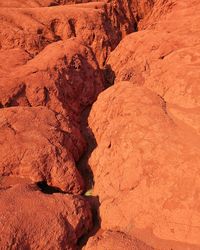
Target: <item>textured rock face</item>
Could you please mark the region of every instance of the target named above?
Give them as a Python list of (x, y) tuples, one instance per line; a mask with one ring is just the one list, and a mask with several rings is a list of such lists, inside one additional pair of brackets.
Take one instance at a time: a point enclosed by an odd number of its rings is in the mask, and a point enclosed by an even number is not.
[[(0, 97), (0, 102), (3, 107), (18, 106), (47, 106), (57, 112), (70, 116), (70, 115), (75, 117), (80, 115), (81, 110), (94, 101), (98, 93), (103, 89), (103, 85), (101, 72), (91, 50), (78, 42), (77, 42), (72, 39), (65, 42), (60, 41), (47, 46), (41, 53), (31, 60), (24, 51), (19, 49), (13, 49), (7, 52), (3, 51), (1, 55), (2, 63), (5, 59), (5, 62), (1, 69), (1, 75), (0, 86), (1, 90)], [(16, 63), (13, 59), (13, 54), (16, 55)], [(9, 70), (8, 65), (11, 65), (12, 71)]]
[[(33, 56), (37, 54), (49, 44), (61, 40), (66, 40), (70, 38), (75, 37), (79, 40), (92, 47), (96, 53), (99, 60), (103, 61), (107, 52), (106, 51), (110, 47), (104, 26), (103, 14), (101, 7), (103, 3), (99, 3), (96, 10), (95, 6), (86, 8), (84, 7), (76, 8), (75, 5), (69, 6), (60, 6), (43, 9), (44, 8), (16, 8), (14, 12), (12, 8), (1, 8), (0, 13), (1, 11), (0, 47), (3, 49), (20, 48), (24, 49)], [(101, 9), (97, 9), (99, 5)], [(115, 32), (110, 30), (111, 33)], [(100, 47), (102, 51), (99, 51)]]
[(132, 238), (128, 236), (124, 233), (111, 231), (106, 231), (101, 234), (91, 238), (88, 242), (85, 248), (85, 250), (91, 250), (108, 249), (112, 249), (121, 250), (125, 249), (130, 250), (152, 250), (154, 249), (146, 245), (142, 242), (135, 238)]
[[(79, 129), (79, 123), (81, 111), (88, 105), (92, 103), (103, 87), (101, 72), (90, 49), (72, 39), (72, 40), (64, 42), (57, 42), (48, 46), (38, 55), (32, 59), (28, 53), (19, 48), (3, 51), (0, 54), (2, 64), (0, 71), (1, 76), (0, 85), (1, 90), (0, 95), (1, 111), (1, 125), (2, 143), (0, 147), (3, 156), (1, 160), (0, 169), (2, 175), (17, 175), (30, 178), (35, 181), (45, 181), (49, 184), (57, 187), (64, 191), (79, 193), (83, 191), (83, 183), (79, 174), (75, 166), (75, 162), (78, 161), (84, 150), (86, 145)], [(12, 153), (10, 149), (14, 143), (15, 149)], [(17, 143), (25, 140), (20, 147)], [(45, 105), (48, 108), (40, 108)], [(8, 154), (6, 148), (11, 152)], [(13, 109), (7, 108), (15, 106)]]
[[(92, 48), (101, 66), (104, 65), (106, 59), (109, 54), (117, 45), (123, 36), (137, 30), (137, 20), (143, 18), (151, 9), (153, 4), (152, 0), (146, 0), (142, 1), (134, 0), (133, 2), (129, 0), (123, 1), (112, 1), (109, 3), (101, 2), (101, 1), (93, 3), (74, 5), (63, 5), (61, 4), (71, 3), (67, 1), (33, 1), (14, 0), (7, 3), (0, 3), (5, 8), (1, 8), (0, 13), (1, 18), (0, 37), (0, 48), (4, 49), (19, 48), (23, 48), (24, 49), (33, 56), (37, 54), (49, 44), (61, 40), (66, 40), (70, 38), (75, 37), (86, 45)], [(42, 8), (29, 8), (33, 7), (50, 6), (48, 5), (59, 5), (52, 8), (45, 8), (45, 12)], [(8, 7), (15, 7), (15, 11)]]
[[(131, 81), (136, 84), (144, 85), (162, 96), (166, 101), (184, 108), (190, 108), (192, 109), (199, 106), (199, 90), (198, 83), (200, 75), (199, 74), (199, 47), (200, 37), (199, 28), (200, 18), (197, 11), (200, 7), (199, 3), (195, 1), (189, 3), (185, 1), (178, 2), (173, 1), (174, 6), (170, 12), (155, 25), (155, 23), (151, 28), (126, 37), (112, 54), (108, 61), (116, 76), (116, 81), (125, 80)], [(154, 16), (152, 13), (151, 21), (153, 24)], [(188, 30), (190, 30), (190, 36), (188, 36)], [(193, 25), (190, 25), (192, 19)], [(153, 11), (156, 12), (157, 8)]]
[(98, 195), (101, 203), (100, 209), (101, 225), (103, 229), (119, 230), (133, 236), (135, 235), (148, 244), (160, 249), (198, 249), (200, 245), (199, 238), (199, 210), (197, 205), (199, 202), (198, 193), (200, 181), (198, 177), (198, 165), (200, 161), (199, 138), (190, 127), (173, 117), (165, 101), (156, 94), (145, 88), (135, 86), (128, 82), (121, 82), (102, 93), (93, 107), (88, 121), (97, 141), (97, 147), (89, 160), (93, 170), (95, 180), (94, 195)]
[(49, 195), (41, 193), (35, 185), (18, 185), (4, 190), (0, 190), (0, 197), (1, 201), (0, 212), (0, 239), (1, 249), (60, 249), (65, 249), (69, 250), (76, 249), (77, 240), (91, 228), (91, 213), (88, 205), (81, 197), (68, 195), (57, 194)]
[[(94, 105), (89, 119), (89, 123), (97, 142), (97, 146), (90, 159), (90, 164), (93, 170), (95, 183), (94, 190), (94, 195), (99, 195), (101, 224), (103, 229), (119, 230), (131, 236), (135, 236), (157, 249), (199, 249), (200, 245), (199, 236), (199, 210), (197, 205), (199, 201), (199, 180), (198, 176), (199, 150), (199, 78), (199, 18), (198, 11), (200, 6), (198, 1), (156, 1), (153, 10), (140, 24), (139, 29), (147, 29), (134, 34), (128, 35), (110, 55), (108, 63), (116, 77), (114, 86), (102, 93)], [(187, 35), (190, 29), (190, 36)]]
[(68, 193), (81, 193), (83, 190), (83, 181), (76, 168), (74, 158), (76, 159), (82, 154), (83, 150), (84, 141), (79, 131), (71, 126), (69, 122), (60, 115), (55, 113), (44, 107), (38, 107), (32, 108), (26, 107), (20, 107), (16, 108), (5, 108), (0, 110), (0, 153), (1, 157), (0, 162), (0, 174), (3, 176), (19, 176), (24, 178), (28, 178), (35, 182), (45, 181), (49, 185), (54, 186)]
[[(76, 163), (82, 155), (86, 147), (86, 143), (81, 134), (79, 126), (81, 113), (83, 109), (92, 103), (103, 88), (102, 74), (92, 48), (84, 45), (84, 41), (80, 42), (78, 38), (74, 38), (73, 21), (68, 17), (63, 29), (68, 33), (67, 37), (62, 40), (55, 33), (60, 23), (55, 20), (55, 16), (65, 19), (65, 8), (56, 7), (51, 9), (35, 8), (31, 9), (23, 8), (16, 9), (8, 8), (1, 8), (1, 14), (0, 89), (0, 153), (1, 157), (0, 164), (0, 193), (1, 205), (0, 211), (1, 215), (0, 224), (1, 231), (0, 248), (23, 249), (27, 248), (36, 249), (76, 249), (78, 239), (88, 232), (92, 224), (90, 209), (83, 198), (72, 196), (84, 192), (84, 183), (76, 167)], [(68, 195), (64, 194), (48, 196), (43, 194), (38, 190), (32, 190), (32, 187), (19, 187), (16, 183), (23, 183), (27, 182), (42, 182), (68, 193)], [(99, 20), (100, 14), (83, 8), (77, 15), (76, 9), (70, 13), (79, 16), (83, 15), (83, 19), (92, 15)], [(25, 5), (18, 5), (19, 0), (14, 7), (38, 7), (31, 5), (34, 1), (19, 2)], [(81, 28), (85, 25), (80, 19)]]
[[(85, 1), (73, 0), (8, 0), (8, 1), (0, 3), (0, 7), (4, 7), (21, 8), (27, 8), (44, 7), (50, 7), (54, 6), (70, 4), (75, 3), (83, 2)], [(87, 2), (86, 0), (85, 2)]]
[[(77, 249), (82, 248), (86, 238), (92, 235), (98, 225), (88, 234), (94, 222), (99, 221), (101, 229), (97, 234), (90, 238), (85, 248), (90, 250), (113, 249), (148, 250), (152, 249), (167, 250), (200, 250), (199, 194), (200, 130), (199, 99), (199, 60), (200, 48), (199, 17), (200, 5), (198, 0), (112, 0), (95, 2), (88, 0), (9, 0), (0, 2), (0, 245), (0, 249)], [(96, 102), (97, 95), (114, 82), (113, 86), (101, 94)], [(87, 115), (93, 102), (95, 102), (90, 113), (88, 125)], [(95, 218), (99, 204), (99, 218)], [(85, 190), (87, 195), (95, 197), (84, 197)], [(94, 184), (94, 190), (88, 190)], [(91, 209), (86, 201), (90, 201)]]
[(26, 8), (43, 7), (47, 7), (53, 5), (58, 5), (63, 3), (63, 4), (67, 1), (59, 0), (26, 0), (9, 0), (5, 2), (1, 2), (0, 5), (1, 7), (5, 7), (20, 8)]
[[(100, 64), (103, 64), (114, 42), (116, 45), (119, 40), (117, 37), (117, 32), (110, 26), (106, 24), (107, 18), (103, 9), (104, 3), (96, 3), (95, 5), (81, 6), (77, 8), (76, 5), (66, 6), (59, 6), (51, 8), (46, 8), (45, 11), (41, 8), (16, 8), (14, 12), (12, 8), (1, 8), (0, 13), (1, 11), (0, 46), (3, 49), (22, 48), (24, 49), (33, 56), (37, 54), (49, 44), (61, 40), (66, 40), (70, 38), (75, 37), (87, 45), (92, 47)], [(111, 36), (113, 41), (108, 40)]]
[[(109, 3), (105, 6), (106, 8), (106, 12), (108, 19), (110, 22), (112, 29), (118, 31), (117, 36), (119, 40), (114, 40), (117, 41), (117, 42), (127, 35), (128, 34), (137, 31), (139, 23), (146, 17), (148, 13), (150, 13), (153, 7), (154, 2), (151, 0), (142, 0), (144, 1), (132, 0), (134, 1), (127, 0), (123, 1), (117, 0), (115, 1), (108, 1)], [(113, 40), (112, 36), (110, 36), (111, 41), (113, 41), (112, 43), (115, 47), (117, 45)]]

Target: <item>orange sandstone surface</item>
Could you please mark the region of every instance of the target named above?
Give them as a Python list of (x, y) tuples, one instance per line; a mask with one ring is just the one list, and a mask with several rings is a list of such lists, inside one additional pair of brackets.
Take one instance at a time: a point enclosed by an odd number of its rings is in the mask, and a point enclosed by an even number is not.
[(0, 2), (0, 250), (80, 250), (200, 250), (200, 245), (200, 71), (200, 3), (196, 0), (110, 0), (106, 1), (72, 0), (9, 0)]

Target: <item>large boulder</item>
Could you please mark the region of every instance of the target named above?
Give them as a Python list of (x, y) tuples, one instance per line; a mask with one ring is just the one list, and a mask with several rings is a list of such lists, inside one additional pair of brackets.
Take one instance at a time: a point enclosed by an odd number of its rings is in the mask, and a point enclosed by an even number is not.
[[(0, 105), (3, 107), (18, 106), (47, 106), (57, 112), (70, 116), (80, 116), (81, 111), (95, 100), (98, 94), (103, 88), (103, 84), (102, 75), (97, 62), (90, 48), (87, 47), (73, 39), (70, 39), (65, 42), (60, 41), (47, 46), (46, 48), (33, 59), (25, 52), (21, 49), (17, 48), (0, 53), (0, 57), (2, 60), (2, 65), (0, 69), (1, 78), (0, 81)], [(12, 59), (14, 55), (16, 59)]]
[(100, 209), (101, 227), (106, 230), (118, 230), (132, 236), (136, 236), (147, 244), (159, 249), (198, 249), (200, 245), (199, 237), (200, 215), (198, 206), (199, 202), (199, 192), (200, 180), (199, 175), (200, 149), (199, 136), (188, 126), (175, 118), (171, 113), (167, 103), (158, 95), (143, 87), (135, 86), (129, 82), (121, 82), (111, 87), (100, 95), (93, 106), (89, 119), (89, 123), (97, 143), (97, 147), (92, 154), (89, 162), (94, 174), (94, 188), (93, 195), (99, 197)]
[(83, 192), (84, 186), (83, 181), (76, 167), (75, 160), (73, 159), (79, 158), (83, 151), (85, 146), (85, 143), (79, 131), (70, 124), (63, 116), (52, 111), (45, 107), (15, 107), (9, 108), (0, 109), (0, 176), (17, 176), (30, 179), (35, 182), (45, 182), (49, 185), (58, 188), (63, 191), (70, 193), (79, 193)]
[(89, 124), (96, 140), (97, 147), (92, 154), (89, 162), (94, 174), (94, 195), (99, 196), (101, 225), (103, 230), (118, 230), (132, 237), (136, 237), (157, 249), (171, 250), (194, 249), (200, 249), (199, 232), (199, 189), (200, 183), (198, 166), (200, 161), (199, 126), (200, 121), (199, 110), (199, 71), (199, 46), (200, 40), (199, 27), (200, 19), (198, 12), (200, 5), (198, 1), (182, 1), (172, 0), (168, 1), (156, 0), (152, 12), (147, 15), (137, 28), (146, 30), (126, 36), (111, 54), (107, 62), (107, 67), (111, 69), (115, 78), (115, 85), (100, 95), (97, 101), (93, 106), (89, 119)]
[[(1, 155), (0, 173), (4, 176), (11, 175), (18, 175), (24, 177), (28, 177), (36, 182), (41, 181), (45, 181), (48, 185), (52, 185), (66, 192), (78, 193), (82, 193), (84, 189), (83, 181), (76, 167), (76, 163), (82, 155), (86, 147), (86, 143), (80, 131), (80, 126), (81, 112), (96, 99), (97, 95), (103, 88), (103, 80), (101, 71), (91, 49), (83, 45), (74, 39), (70, 39), (65, 42), (60, 41), (46, 46), (43, 51), (33, 58), (27, 52), (20, 48), (16, 48), (8, 50), (2, 50), (0, 53), (1, 64), (0, 69), (0, 85), (1, 129), (1, 139), (2, 143), (0, 147)], [(17, 131), (11, 131), (14, 126), (18, 126)], [(20, 143), (24, 137), (24, 143)], [(24, 151), (26, 157), (22, 157)], [(24, 162), (20, 161), (21, 156)]]
[(45, 249), (49, 250), (51, 249), (60, 250), (64, 249), (68, 250), (72, 250), (76, 249), (78, 239), (88, 232), (91, 227), (91, 215), (89, 206), (85, 200), (79, 196), (58, 194), (54, 194), (50, 195), (42, 193), (36, 185), (19, 184), (11, 187), (7, 187), (6, 189), (0, 189), (0, 249), (17, 249), (21, 250), (26, 249), (38, 249), (40, 250)]

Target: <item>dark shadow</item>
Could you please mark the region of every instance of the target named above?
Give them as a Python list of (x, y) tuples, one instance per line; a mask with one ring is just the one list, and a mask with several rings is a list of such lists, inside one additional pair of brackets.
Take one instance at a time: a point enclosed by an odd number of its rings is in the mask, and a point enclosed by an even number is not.
[[(90, 83), (92, 88), (96, 91), (93, 85), (97, 84), (103, 81), (103, 76), (95, 57), (91, 49), (87, 52), (93, 55), (94, 62), (97, 64), (95, 69), (88, 61), (86, 57), (78, 53), (73, 56), (70, 61), (66, 61), (66, 65), (61, 69), (55, 67), (55, 71), (57, 71), (57, 78), (55, 83), (57, 90), (57, 97), (62, 104), (63, 108), (69, 112), (69, 116), (74, 118), (70, 120), (76, 127), (79, 123), (80, 119), (79, 120), (81, 106), (91, 105), (96, 99), (98, 93), (94, 93), (93, 96), (89, 97), (87, 103), (82, 100), (86, 99), (84, 91), (88, 92), (87, 88), (86, 83)], [(90, 92), (89, 95), (92, 95)]]
[[(104, 41), (108, 44), (103, 44), (108, 46), (111, 50), (112, 51), (116, 48), (120, 41), (122, 40), (123, 36), (138, 31), (138, 23), (137, 16), (134, 16), (129, 1), (127, 8), (125, 8), (124, 3), (122, 0), (118, 0), (115, 5), (110, 5), (109, 9), (107, 5), (105, 5), (104, 10), (103, 17), (102, 15), (103, 21), (103, 26), (106, 34), (108, 38), (108, 41)], [(103, 65), (107, 64), (106, 63), (106, 59), (104, 63)]]
[[(91, 104), (89, 107), (88, 107), (82, 112), (81, 117), (81, 132), (85, 138), (85, 139), (87, 143), (87, 148), (81, 159), (78, 161), (77, 165), (78, 169), (84, 180), (85, 184), (85, 191), (92, 189), (93, 189), (94, 183), (94, 179), (92, 170), (89, 164), (89, 159), (92, 153), (95, 149), (97, 145), (97, 143), (94, 135), (88, 124), (88, 119), (92, 106)], [(92, 212), (93, 220), (93, 227), (90, 232), (79, 239), (78, 244), (79, 249), (82, 249), (83, 246), (85, 246), (89, 238), (95, 235), (100, 228), (101, 226), (101, 219), (99, 215), (99, 209), (100, 205), (99, 198), (98, 196), (94, 196), (90, 195), (92, 196), (85, 196), (85, 198), (90, 204)], [(110, 65), (106, 65), (101, 71), (102, 71), (104, 84), (104, 89), (105, 89), (113, 85), (114, 83), (115, 78), (115, 74)]]
[(60, 189), (56, 187), (50, 186), (44, 181), (40, 181), (42, 182), (38, 182), (37, 185), (39, 187), (40, 191), (46, 194), (60, 193), (64, 193), (62, 194), (66, 193), (64, 192)]
[(102, 69), (104, 80), (104, 85), (105, 89), (106, 89), (113, 85), (116, 77), (115, 72), (112, 70), (111, 65), (107, 64), (106, 64), (103, 70)]
[(105, 58), (105, 62), (103, 68), (100, 68), (94, 52), (93, 51), (89, 46), (86, 46), (90, 51), (93, 57), (93, 59), (98, 67), (98, 69), (101, 73), (102, 80), (104, 88), (104, 90), (113, 85), (116, 77), (115, 73), (112, 69), (111, 65), (106, 63), (108, 58)]
[(89, 238), (95, 235), (99, 230), (101, 226), (101, 220), (99, 214), (99, 208), (100, 204), (99, 201), (99, 197), (97, 196), (87, 196), (89, 197), (85, 197), (85, 198), (89, 203), (91, 207), (93, 222), (93, 226), (91, 230), (86, 234), (84, 235), (78, 240), (77, 245), (79, 250), (81, 250), (86, 244)]
[(91, 154), (96, 147), (97, 145), (95, 138), (88, 124), (88, 117), (92, 106), (89, 106), (82, 112), (81, 119), (80, 127), (82, 135), (83, 135), (87, 143), (87, 148), (85, 152), (78, 162), (77, 165), (77, 167), (84, 180), (85, 184), (85, 191), (92, 189), (94, 185), (93, 174), (90, 166), (88, 161), (91, 155)]
[(71, 19), (68, 20), (69, 25), (72, 33), (72, 36), (76, 37), (76, 31), (75, 24), (75, 20), (71, 18)]

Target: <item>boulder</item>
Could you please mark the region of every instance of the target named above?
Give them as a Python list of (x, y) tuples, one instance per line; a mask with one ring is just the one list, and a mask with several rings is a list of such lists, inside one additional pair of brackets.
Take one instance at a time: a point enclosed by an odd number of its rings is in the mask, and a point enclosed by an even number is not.
[(99, 95), (98, 99), (93, 106), (89, 119), (89, 124), (96, 140), (97, 146), (90, 158), (89, 162), (94, 174), (94, 184), (93, 196), (99, 196), (101, 225), (103, 230), (117, 230), (139, 239), (151, 246), (160, 249), (196, 249), (200, 248), (199, 233), (199, 208), (198, 210), (200, 180), (198, 176), (200, 157), (199, 135), (189, 126), (175, 118), (168, 108), (168, 104), (160, 96), (144, 87), (136, 86), (129, 82), (121, 82), (111, 87)]
[(20, 184), (8, 187), (5, 189), (0, 189), (0, 197), (1, 201), (0, 206), (0, 249), (45, 249), (49, 250), (52, 249), (59, 250), (63, 249), (70, 250), (76, 249), (78, 239), (88, 232), (91, 227), (91, 217), (90, 208), (87, 202), (82, 197), (73, 195), (54, 194), (50, 195), (42, 193), (36, 185), (32, 184)]
[(153, 250), (153, 249), (142, 242), (135, 238), (132, 238), (124, 233), (116, 231), (105, 231), (101, 233), (94, 236), (95, 237), (90, 238), (85, 248), (83, 249), (88, 250), (97, 250), (102, 249), (113, 250), (111, 249), (120, 250), (126, 249), (129, 250)]
[(13, 107), (0, 109), (0, 175), (4, 177), (9, 176), (16, 176), (24, 178), (28, 178), (35, 182), (44, 182), (65, 192), (72, 193), (82, 193), (84, 189), (84, 183), (76, 167), (75, 161), (74, 159), (79, 157), (83, 151), (85, 146), (84, 140), (79, 131), (70, 124), (63, 116), (52, 111), (45, 107)]

